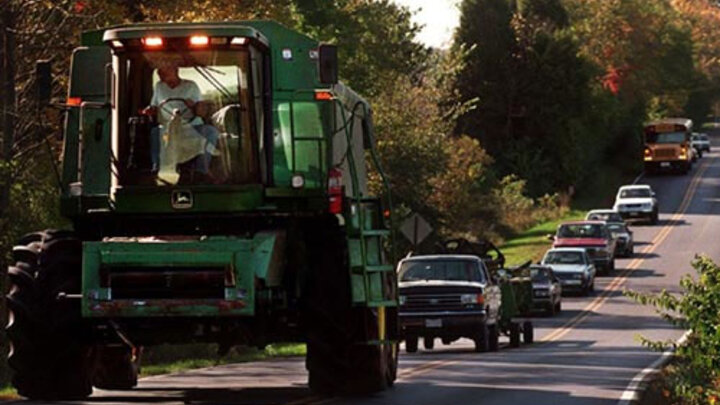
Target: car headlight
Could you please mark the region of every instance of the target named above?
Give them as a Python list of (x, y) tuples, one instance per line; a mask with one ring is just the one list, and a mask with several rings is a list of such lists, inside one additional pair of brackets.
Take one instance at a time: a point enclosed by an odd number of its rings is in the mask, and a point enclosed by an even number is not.
[(482, 295), (483, 294), (464, 294), (460, 297), (462, 305), (463, 304), (482, 304), (484, 303), (484, 299)]
[(405, 304), (407, 300), (407, 296), (403, 295), (400, 295), (399, 298), (399, 305), (405, 305)]

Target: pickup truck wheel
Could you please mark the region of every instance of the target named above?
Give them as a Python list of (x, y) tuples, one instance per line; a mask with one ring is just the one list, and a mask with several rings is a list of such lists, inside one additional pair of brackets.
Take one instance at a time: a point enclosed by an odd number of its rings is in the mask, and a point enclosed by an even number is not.
[(608, 273), (613, 273), (611, 272), (615, 271), (615, 260), (614, 258), (610, 261), (610, 265), (608, 267)]
[(499, 328), (497, 323), (488, 326), (489, 338), (489, 342), (488, 346), (489, 351), (494, 352), (498, 350), (499, 346)]
[(555, 306), (555, 311), (556, 313), (560, 313), (562, 310), (562, 303), (559, 299)]
[(520, 346), (520, 326), (519, 324), (515, 322), (511, 322), (510, 325), (509, 331), (510, 345), (511, 347), (516, 348)]
[(405, 339), (405, 348), (407, 353), (413, 353), (417, 352), (418, 348), (418, 338), (416, 337), (409, 337)]
[(78, 294), (81, 290), (81, 273), (82, 243), (68, 232), (46, 231), (29, 235), (23, 239), (24, 244), (13, 248), (13, 256), (16, 262), (10, 269), (11, 290), (7, 297), (10, 321), (7, 327), (7, 333), (11, 346), (8, 362), (14, 373), (12, 381), (19, 394), (29, 399), (52, 400), (81, 399), (92, 393), (90, 381), (91, 365), (90, 346), (84, 341), (89, 334), (82, 321), (79, 300), (58, 300), (58, 293)]
[(489, 329), (487, 323), (483, 323), (482, 325), (476, 333), (476, 335), (473, 340), (475, 345), (475, 352), (485, 352), (489, 351), (490, 342)]
[(423, 340), (423, 345), (426, 350), (433, 350), (434, 348), (434, 338), (430, 337), (425, 337)]
[(532, 344), (534, 341), (534, 327), (531, 321), (525, 321), (523, 324), (523, 341), (527, 344)]

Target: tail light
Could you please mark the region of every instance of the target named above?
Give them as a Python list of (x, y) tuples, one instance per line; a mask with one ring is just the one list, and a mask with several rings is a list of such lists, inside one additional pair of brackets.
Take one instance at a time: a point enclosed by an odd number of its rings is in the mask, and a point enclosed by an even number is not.
[(652, 151), (649, 149), (651, 148), (646, 147), (644, 150), (644, 160), (652, 160)]
[(343, 207), (342, 173), (338, 168), (329, 169), (328, 176), (328, 185), (329, 207), (329, 212), (332, 214), (337, 214), (342, 213)]

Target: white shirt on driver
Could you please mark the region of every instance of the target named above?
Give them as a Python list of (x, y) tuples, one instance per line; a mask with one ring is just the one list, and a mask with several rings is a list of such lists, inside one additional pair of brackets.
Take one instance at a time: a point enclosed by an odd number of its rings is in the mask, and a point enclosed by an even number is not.
[[(162, 81), (158, 81), (155, 85), (153, 96), (150, 103), (151, 106), (159, 107), (159, 104), (168, 99), (175, 98), (184, 100), (188, 99), (196, 102), (200, 101), (201, 94), (198, 86), (195, 82), (190, 80), (180, 79), (180, 83), (176, 87), (172, 88)], [(183, 101), (169, 101), (163, 105), (159, 112), (159, 122), (163, 124), (168, 122), (172, 117), (172, 111), (178, 108), (181, 112), (188, 108)]]

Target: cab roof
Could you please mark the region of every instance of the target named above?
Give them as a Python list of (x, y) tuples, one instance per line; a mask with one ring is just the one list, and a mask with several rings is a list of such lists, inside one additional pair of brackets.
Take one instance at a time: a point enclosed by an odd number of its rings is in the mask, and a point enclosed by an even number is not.
[(401, 261), (411, 261), (434, 260), (445, 260), (449, 259), (456, 260), (481, 260), (478, 256), (474, 255), (460, 254), (443, 254), (439, 255), (424, 255), (412, 256), (404, 259)]
[(640, 184), (636, 185), (625, 185), (620, 187), (619, 190), (638, 189), (651, 189), (651, 186), (646, 184)]
[(569, 225), (605, 225), (607, 221), (595, 220), (580, 220), (576, 221), (570, 221), (561, 223), (560, 226)]
[(115, 40), (136, 39), (154, 35), (170, 38), (179, 37), (185, 37), (193, 35), (224, 36), (224, 37), (235, 36), (253, 38), (261, 42), (267, 46), (269, 43), (268, 38), (256, 29), (248, 25), (247, 22), (240, 21), (238, 22), (185, 23), (148, 23), (116, 26), (104, 30), (103, 39), (104, 42)]
[(659, 125), (681, 125), (685, 127), (689, 130), (692, 129), (693, 123), (691, 119), (685, 118), (664, 118), (662, 119), (655, 120), (645, 123), (644, 127), (647, 127)]

